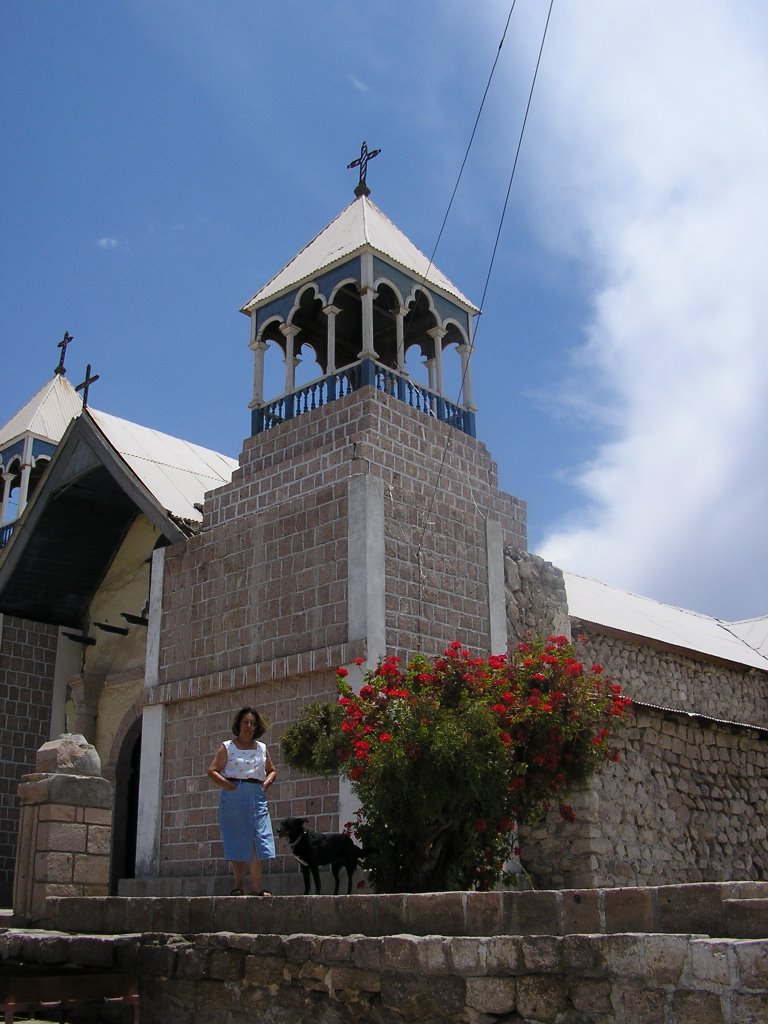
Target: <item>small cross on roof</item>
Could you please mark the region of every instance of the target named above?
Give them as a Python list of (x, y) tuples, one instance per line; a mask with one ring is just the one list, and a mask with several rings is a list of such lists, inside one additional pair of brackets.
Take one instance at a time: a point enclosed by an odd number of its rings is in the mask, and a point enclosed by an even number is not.
[(58, 364), (54, 371), (54, 374), (62, 376), (66, 374), (66, 370), (64, 366), (64, 361), (67, 347), (74, 339), (66, 330), (62, 340), (58, 343), (57, 347), (61, 349), (61, 353)]
[(360, 167), (359, 182), (353, 193), (358, 197), (370, 195), (370, 190), (367, 186), (366, 179), (368, 162), (380, 153), (382, 149), (376, 149), (369, 152), (366, 141), (364, 141), (361, 147), (360, 156), (348, 164), (346, 168), (351, 169), (356, 167)]
[(83, 409), (87, 408), (89, 389), (90, 385), (100, 379), (100, 375), (96, 374), (91, 377), (91, 364), (88, 363), (85, 374), (85, 379), (79, 385), (75, 387), (75, 392), (83, 391)]

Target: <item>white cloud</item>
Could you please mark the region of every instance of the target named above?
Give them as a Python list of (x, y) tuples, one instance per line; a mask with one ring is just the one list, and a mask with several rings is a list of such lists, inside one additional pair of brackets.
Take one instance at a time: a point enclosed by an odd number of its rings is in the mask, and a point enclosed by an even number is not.
[(358, 78), (353, 75), (349, 75), (348, 80), (357, 91), (363, 93), (367, 92), (371, 89), (367, 84)]
[(96, 242), (96, 247), (106, 250), (112, 250), (118, 247), (119, 244), (116, 238), (109, 237), (101, 237)]
[(574, 482), (585, 500), (582, 507), (552, 529), (539, 550), (555, 563), (667, 601), (730, 618), (768, 613), (768, 533), (764, 526), (768, 502), (765, 445), (768, 434), (768, 320), (764, 280), (768, 257), (768, 137), (764, 113), (768, 107), (767, 12), (759, 3), (698, 0), (694, 2), (566, 0), (557, 6), (543, 66), (537, 123), (548, 123), (545, 142), (538, 138), (537, 158), (541, 165), (540, 219), (551, 241), (590, 262), (594, 281), (593, 312), (570, 387), (606, 399), (610, 436), (582, 467), (572, 467)]

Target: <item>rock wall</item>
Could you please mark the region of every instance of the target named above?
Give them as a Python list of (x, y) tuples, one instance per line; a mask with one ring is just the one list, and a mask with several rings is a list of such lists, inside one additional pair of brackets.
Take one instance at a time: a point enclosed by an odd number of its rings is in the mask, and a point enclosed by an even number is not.
[(768, 878), (768, 834), (765, 815), (768, 791), (768, 732), (637, 705), (618, 745), (622, 758), (594, 778), (588, 791), (576, 794), (571, 801), (578, 819), (571, 825), (553, 813), (540, 825), (522, 831), (523, 863), (538, 887), (615, 886)]
[(593, 626), (573, 621), (573, 634), (585, 638), (578, 646), (584, 650), (584, 660), (602, 663), (633, 698), (649, 703), (719, 719), (768, 727), (768, 671), (762, 672), (654, 646), (646, 641), (608, 635), (597, 631)]
[(510, 646), (523, 639), (528, 632), (571, 636), (565, 585), (562, 570), (539, 557), (521, 549), (506, 548), (505, 553), (506, 609), (509, 641)]

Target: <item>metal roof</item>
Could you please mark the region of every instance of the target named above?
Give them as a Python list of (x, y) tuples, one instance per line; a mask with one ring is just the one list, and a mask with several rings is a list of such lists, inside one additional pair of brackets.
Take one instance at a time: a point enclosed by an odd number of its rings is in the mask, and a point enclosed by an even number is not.
[(643, 597), (571, 572), (563, 571), (570, 616), (578, 619), (709, 656), (768, 671), (768, 617), (732, 623)]
[(0, 448), (26, 434), (31, 434), (54, 443), (58, 443), (72, 419), (80, 414), (82, 407), (82, 399), (63, 375), (55, 374), (0, 430)]
[(312, 279), (320, 271), (340, 262), (367, 248), (381, 254), (413, 277), (443, 292), (472, 312), (478, 312), (477, 307), (459, 291), (369, 198), (361, 196), (351, 203), (243, 306), (241, 312), (247, 312), (252, 306), (257, 306), (300, 283)]
[(89, 409), (89, 414), (111, 445), (156, 500), (158, 505), (174, 516), (191, 522), (202, 522), (202, 513), (194, 506), (203, 502), (205, 492), (229, 482), (233, 472), (239, 465), (237, 460), (189, 442), (105, 413)]

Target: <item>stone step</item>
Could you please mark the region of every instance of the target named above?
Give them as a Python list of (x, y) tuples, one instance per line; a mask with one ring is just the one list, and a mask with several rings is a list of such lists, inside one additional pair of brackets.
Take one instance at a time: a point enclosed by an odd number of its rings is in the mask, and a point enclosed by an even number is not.
[(725, 921), (728, 935), (733, 938), (750, 939), (768, 938), (768, 898), (736, 898), (724, 900)]
[(365, 935), (378, 936), (401, 934), (458, 936), (602, 934), (621, 933), (679, 933), (726, 937), (730, 934), (725, 908), (727, 902), (768, 903), (768, 882), (728, 882), (629, 888), (565, 890), (330, 896), (283, 896), (54, 897), (47, 900), (45, 926), (59, 931), (110, 934), (142, 932), (193, 934), (223, 931), (268, 934)]

